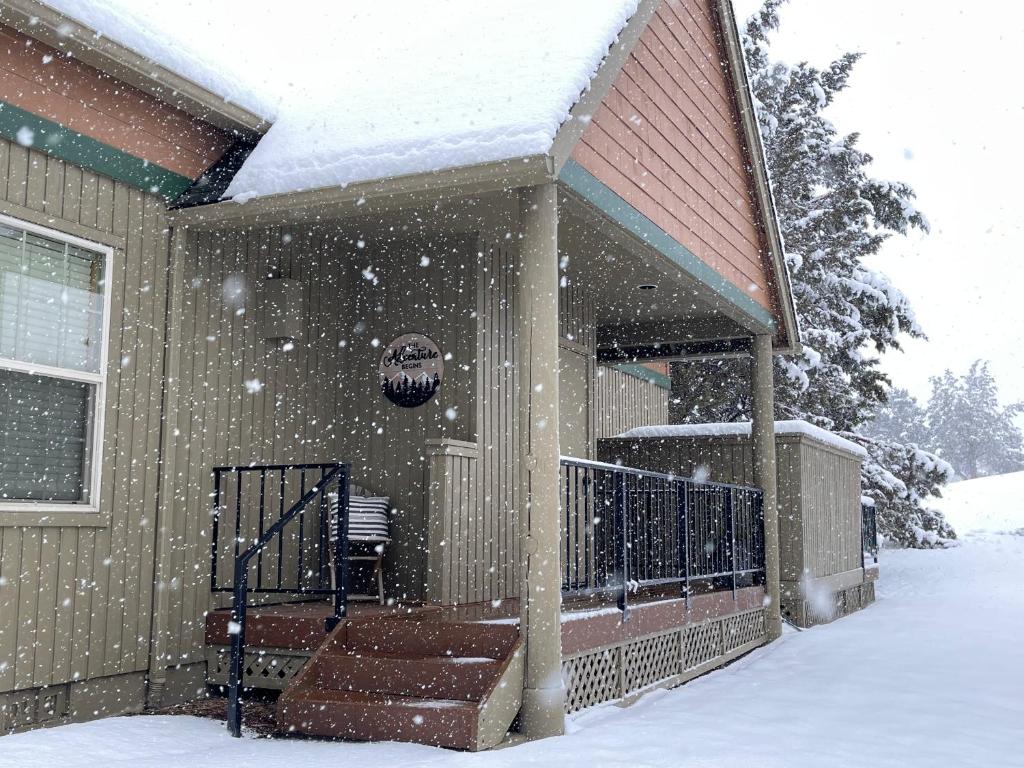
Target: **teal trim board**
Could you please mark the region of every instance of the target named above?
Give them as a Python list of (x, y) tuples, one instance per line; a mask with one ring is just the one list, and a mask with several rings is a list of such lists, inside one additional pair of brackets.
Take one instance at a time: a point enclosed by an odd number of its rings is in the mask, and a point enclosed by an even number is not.
[(589, 203), (603, 212), (627, 230), (654, 248), (696, 280), (713, 291), (717, 297), (730, 304), (759, 323), (774, 331), (777, 324), (771, 313), (699, 258), (683, 245), (573, 160), (569, 159), (564, 165), (559, 175), (559, 180)]
[(149, 192), (159, 194), (168, 199), (174, 199), (191, 186), (192, 180), (61, 125), (5, 102), (0, 102), (0, 136)]
[(640, 364), (616, 364), (613, 367), (622, 372), (647, 381), (665, 390), (671, 391), (671, 380), (669, 376), (650, 369)]

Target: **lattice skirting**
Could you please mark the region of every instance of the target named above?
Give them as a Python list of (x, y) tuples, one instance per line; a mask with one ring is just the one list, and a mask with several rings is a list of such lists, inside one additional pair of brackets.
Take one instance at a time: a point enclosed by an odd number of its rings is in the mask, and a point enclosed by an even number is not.
[[(268, 648), (254, 648), (246, 651), (243, 678), (243, 687), (281, 690), (285, 689), (301, 670), (312, 654), (308, 651)], [(230, 659), (230, 646), (207, 646), (207, 683), (217, 685), (227, 685)]]
[(572, 656), (563, 660), (562, 671), (566, 692), (566, 712), (571, 713), (604, 702), (628, 697), (653, 686), (677, 684), (702, 674), (752, 649), (764, 641), (766, 633), (765, 614), (762, 608), (698, 623)]

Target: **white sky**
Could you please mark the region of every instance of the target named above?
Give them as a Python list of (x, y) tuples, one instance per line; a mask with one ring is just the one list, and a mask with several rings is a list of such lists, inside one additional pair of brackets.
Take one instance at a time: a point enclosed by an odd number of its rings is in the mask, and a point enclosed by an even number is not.
[[(861, 132), (861, 147), (875, 157), (874, 176), (908, 182), (918, 194), (917, 204), (933, 226), (929, 235), (892, 239), (873, 266), (882, 270), (910, 297), (930, 341), (906, 343), (905, 352), (888, 355), (885, 364), (895, 383), (924, 399), (931, 390), (927, 379), (948, 367), (962, 373), (975, 358), (989, 359), (1004, 401), (1024, 400), (1024, 164), (1019, 143), (1024, 136), (1024, 91), (1017, 71), (1024, 40), (1024, 4), (1002, 0), (973, 0), (967, 4), (917, 0), (792, 0), (781, 8), (781, 30), (772, 40), (774, 57), (794, 63), (804, 59), (821, 67), (847, 50), (864, 52), (847, 89), (826, 113), (841, 132)], [(734, 0), (741, 25), (759, 0)]]

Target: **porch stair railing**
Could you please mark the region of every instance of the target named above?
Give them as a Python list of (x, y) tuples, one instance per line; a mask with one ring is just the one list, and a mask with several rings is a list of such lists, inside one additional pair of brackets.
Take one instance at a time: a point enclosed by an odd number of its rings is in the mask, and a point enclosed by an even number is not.
[(619, 606), (628, 619), (630, 594), (645, 588), (678, 588), (678, 594), (688, 602), (696, 582), (711, 590), (732, 589), (764, 582), (763, 491), (754, 487), (716, 483), (707, 483), (666, 474), (570, 457), (561, 457), (562, 548), (562, 590), (565, 595), (617, 594)]
[[(337, 463), (233, 466), (214, 468), (211, 551), (211, 591), (232, 593), (231, 652), (228, 679), (227, 725), (233, 736), (241, 736), (242, 711), (240, 698), (243, 681), (246, 614), (251, 594), (331, 597), (334, 613), (327, 620), (327, 630), (332, 630), (347, 612), (349, 464)], [(228, 584), (221, 574), (230, 562), (232, 578)], [(336, 493), (338, 514), (332, 515), (332, 491)], [(222, 540), (226, 530), (232, 535), (230, 540)]]

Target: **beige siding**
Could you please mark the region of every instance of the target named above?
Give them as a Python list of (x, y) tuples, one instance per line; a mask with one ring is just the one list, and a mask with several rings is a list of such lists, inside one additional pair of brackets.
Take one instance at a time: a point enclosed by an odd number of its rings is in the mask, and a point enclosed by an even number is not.
[(162, 201), (155, 197), (35, 151), (0, 140), (0, 213), (114, 247), (111, 265), (111, 315), (99, 514), (41, 515), (0, 512), (0, 692), (63, 683), (71, 680), (139, 671), (147, 668), (153, 573), (153, 550), (166, 294), (167, 239)]
[(492, 600), (518, 596), (519, 588), (519, 527), (517, 510), (519, 433), (517, 389), (517, 355), (515, 341), (515, 293), (516, 255), (501, 236), (482, 237), (479, 246), (477, 351), (478, 371), (477, 423), (479, 435), (480, 457), (477, 463), (479, 496), (478, 515), (483, 525), (484, 560), (488, 564), (482, 599)]
[(560, 392), (559, 413), (561, 454), (581, 458), (592, 458), (594, 451), (594, 394), (596, 351), (596, 326), (593, 301), (586, 290), (580, 286), (570, 285), (559, 289), (559, 320)]
[(650, 381), (612, 367), (599, 366), (597, 372), (594, 389), (595, 430), (597, 439), (613, 437), (635, 427), (665, 424), (669, 423), (668, 407), (670, 391)]
[(448, 605), (484, 601), (489, 595), (488, 561), (485, 557), (486, 544), (485, 515), (477, 514), (481, 507), (479, 492), (478, 449), (476, 443), (446, 440), (431, 440), (427, 445), (428, 458), (424, 479), (424, 487), (427, 498), (427, 560), (428, 568), (426, 598), (432, 602)]
[[(174, 441), (174, 510), (170, 572), (173, 576), (169, 625), (171, 657), (184, 661), (201, 659), (204, 613), (209, 607), (209, 498), (212, 466), (241, 463), (286, 463), (341, 460), (351, 462), (354, 482), (391, 497), (393, 545), (388, 549), (385, 573), (389, 596), (421, 598), (426, 577), (426, 516), (423, 483), (428, 438), (475, 439), (476, 319), (474, 251), (468, 239), (363, 241), (356, 233), (325, 226), (314, 230), (269, 228), (189, 235), (183, 253), (181, 336), (190, 354), (183, 354), (178, 377), (178, 436)], [(446, 354), (444, 386), (428, 404), (414, 409), (398, 408), (380, 396), (376, 369), (383, 346), (403, 332), (425, 332)], [(265, 277), (271, 274), (298, 280), (304, 285), (307, 337), (289, 349), (281, 341), (263, 339)], [(225, 300), (225, 284), (243, 287), (238, 301)], [(263, 386), (255, 393), (245, 384), (255, 379)], [(419, 266), (423, 254), (430, 254), (431, 268)]]

